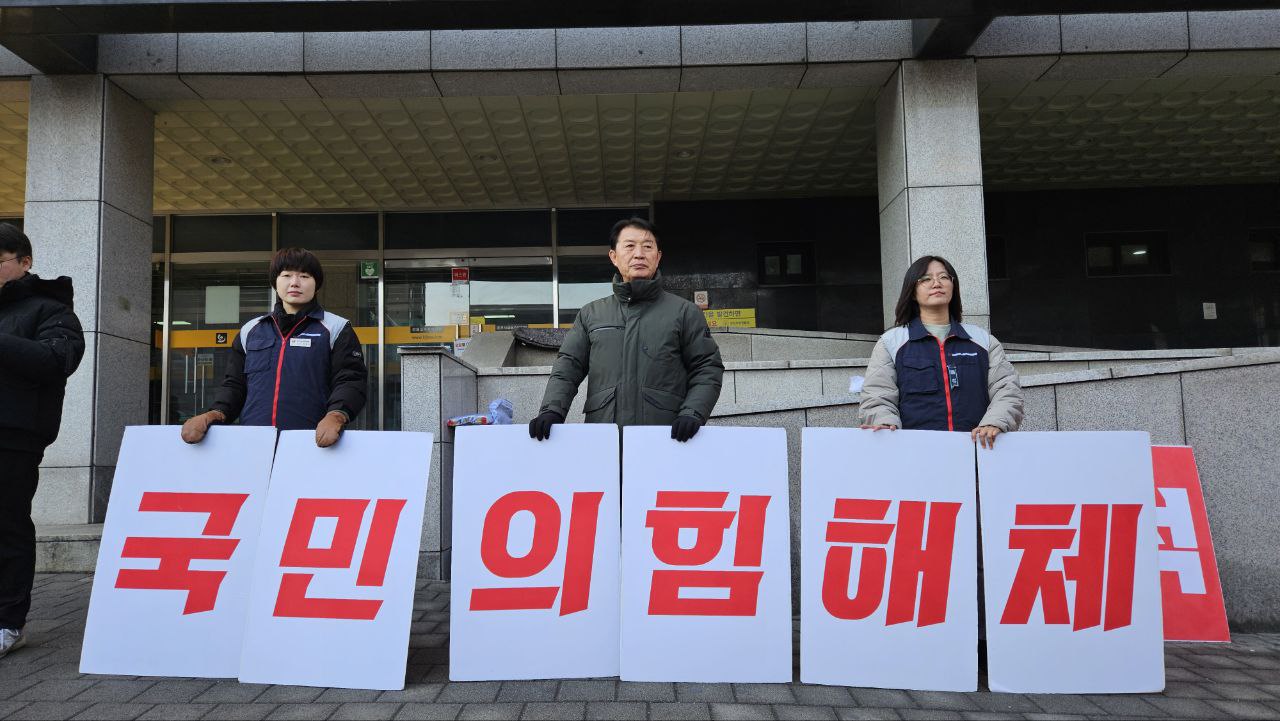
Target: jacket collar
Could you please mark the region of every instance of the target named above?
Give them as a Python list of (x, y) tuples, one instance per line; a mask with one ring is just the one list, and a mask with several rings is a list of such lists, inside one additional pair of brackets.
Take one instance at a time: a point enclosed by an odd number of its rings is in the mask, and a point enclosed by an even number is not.
[(284, 321), (288, 321), (290, 326), (305, 316), (319, 320), (323, 320), (324, 312), (322, 307), (314, 300), (300, 311), (298, 314), (289, 314), (284, 310), (282, 301), (277, 298), (272, 314), (282, 326), (285, 325)]
[[(909, 341), (916, 341), (931, 336), (918, 315), (908, 323)], [(966, 340), (971, 340), (969, 335), (960, 322), (952, 320), (950, 329), (949, 336), (953, 336)]]
[(47, 297), (69, 308), (73, 308), (73, 288), (71, 278), (64, 276), (48, 280), (40, 278), (37, 274), (28, 272), (22, 277), (4, 284), (0, 289), (0, 304), (4, 304), (17, 301), (31, 296), (42, 296)]
[(614, 273), (613, 282), (613, 293), (623, 303), (653, 301), (663, 292), (660, 270), (655, 272), (653, 279), (635, 279), (629, 282), (623, 282), (618, 274)]

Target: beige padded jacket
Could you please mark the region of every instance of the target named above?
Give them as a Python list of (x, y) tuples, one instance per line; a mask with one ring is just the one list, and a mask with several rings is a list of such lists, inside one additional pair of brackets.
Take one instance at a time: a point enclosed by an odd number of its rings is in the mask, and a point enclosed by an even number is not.
[[(908, 339), (907, 326), (892, 328), (881, 336), (874, 349), (867, 368), (861, 395), (859, 418), (861, 424), (902, 426), (899, 410), (899, 388), (895, 360), (899, 349)], [(962, 324), (971, 340), (987, 350), (988, 360), (987, 386), (988, 404), (978, 425), (995, 427), (1005, 432), (1018, 430), (1024, 416), (1024, 399), (1017, 372), (1007, 358), (1002, 344), (986, 330), (970, 324)]]

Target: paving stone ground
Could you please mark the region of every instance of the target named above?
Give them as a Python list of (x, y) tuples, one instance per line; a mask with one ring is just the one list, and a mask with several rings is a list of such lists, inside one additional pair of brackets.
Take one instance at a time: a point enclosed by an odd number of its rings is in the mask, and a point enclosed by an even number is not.
[(926, 692), (788, 684), (634, 683), (608, 679), (474, 683), (448, 682), (448, 583), (420, 582), (415, 604), (405, 690), (387, 692), (244, 684), (229, 680), (80, 675), (78, 665), (92, 575), (50, 574), (37, 577), (27, 647), (0, 660), (0, 719), (758, 719), (1192, 719), (1280, 719), (1280, 633), (1235, 634), (1231, 645), (1166, 644), (1167, 689), (1159, 695), (1064, 695)]

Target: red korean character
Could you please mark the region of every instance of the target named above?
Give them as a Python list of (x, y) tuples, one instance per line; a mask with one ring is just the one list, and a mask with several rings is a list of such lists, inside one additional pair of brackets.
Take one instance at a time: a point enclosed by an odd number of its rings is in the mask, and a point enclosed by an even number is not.
[[(1068, 624), (1074, 616), (1073, 630), (1087, 629), (1102, 624), (1105, 594), (1105, 631), (1131, 624), (1138, 519), (1143, 507), (1139, 504), (1084, 504), (1081, 508), (1076, 555), (1063, 557), (1063, 571), (1049, 570), (1049, 563), (1054, 551), (1070, 549), (1078, 531), (1070, 526), (1077, 506), (1070, 504), (1019, 504), (1015, 511), (1015, 526), (1039, 526), (1048, 528), (1012, 528), (1009, 537), (1009, 548), (1023, 551), (1001, 620), (1005, 624), (1027, 624), (1036, 599), (1040, 597), (1046, 624)], [(1075, 582), (1075, 601), (1073, 611), (1068, 614), (1065, 580)]]
[(121, 569), (117, 576), (115, 587), (122, 589), (162, 590), (185, 590), (188, 594), (182, 615), (211, 611), (215, 607), (218, 591), (227, 571), (193, 570), (189, 567), (193, 560), (230, 560), (240, 540), (228, 538), (248, 494), (144, 492), (138, 511), (150, 512), (204, 513), (209, 515), (201, 533), (205, 538), (127, 537), (120, 557), (160, 559), (156, 569)]
[[(304, 498), (297, 501), (280, 560), (281, 568), (351, 568), (360, 530), (370, 499), (329, 499)], [(307, 597), (307, 591), (315, 573), (283, 573), (273, 614), (278, 617), (373, 620), (382, 605), (382, 600)], [(363, 587), (378, 587), (383, 585), (399, 517), (407, 501), (402, 499), (378, 499), (375, 506), (355, 585)], [(335, 518), (337, 522), (330, 545), (326, 548), (314, 548), (309, 544), (318, 518)]]
[[(882, 601), (887, 570), (890, 575), (886, 626), (916, 620), (918, 586), (920, 599), (917, 627), (945, 622), (956, 522), (961, 503), (905, 501), (899, 502), (897, 523), (875, 523), (885, 519), (891, 502), (886, 500), (836, 499), (834, 517), (839, 520), (828, 523), (826, 538), (827, 543), (862, 545), (857, 591), (852, 599), (847, 597), (854, 549), (851, 545), (832, 546), (827, 552), (822, 592), (823, 606), (836, 618), (855, 620), (867, 618), (878, 609)], [(887, 547), (892, 536), (894, 541), (893, 568), (888, 570)], [(927, 544), (925, 526), (926, 509), (928, 513)]]
[[(549, 567), (556, 555), (560, 540), (561, 510), (553, 497), (540, 491), (516, 491), (502, 496), (489, 508), (484, 521), (480, 548), (483, 565), (495, 576), (511, 579), (532, 577)], [(577, 492), (572, 497), (559, 615), (563, 616), (585, 610), (588, 606), (599, 508), (603, 492)], [(477, 588), (472, 590), (469, 607), (473, 611), (514, 610), (545, 610), (553, 608), (561, 586)], [(511, 522), (515, 515), (523, 511), (531, 512), (534, 518), (533, 543), (524, 556), (512, 556), (508, 549)]]
[[(683, 510), (649, 510), (646, 516), (646, 527), (653, 529), (652, 549), (660, 562), (674, 566), (700, 566), (709, 563), (720, 553), (727, 530), (733, 525), (735, 514), (738, 520), (733, 562), (734, 567), (761, 567), (766, 510), (771, 498), (767, 496), (741, 496), (738, 511), (723, 510), (728, 492), (658, 491), (656, 502), (657, 509), (687, 509)], [(755, 616), (760, 585), (763, 570), (661, 570), (653, 571), (649, 609), (649, 615)], [(728, 598), (680, 598), (681, 588), (715, 588), (728, 590)], [(678, 544), (680, 529), (695, 529), (697, 538), (691, 548), (685, 549)]]

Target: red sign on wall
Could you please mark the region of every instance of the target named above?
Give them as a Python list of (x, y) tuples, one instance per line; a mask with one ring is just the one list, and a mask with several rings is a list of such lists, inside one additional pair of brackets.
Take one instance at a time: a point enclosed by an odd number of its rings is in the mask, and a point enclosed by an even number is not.
[(1153, 468), (1156, 488), (1157, 528), (1160, 537), (1159, 560), (1165, 639), (1169, 641), (1193, 641), (1230, 642), (1224, 602), (1202, 490), (1192, 449), (1184, 446), (1152, 446)]

